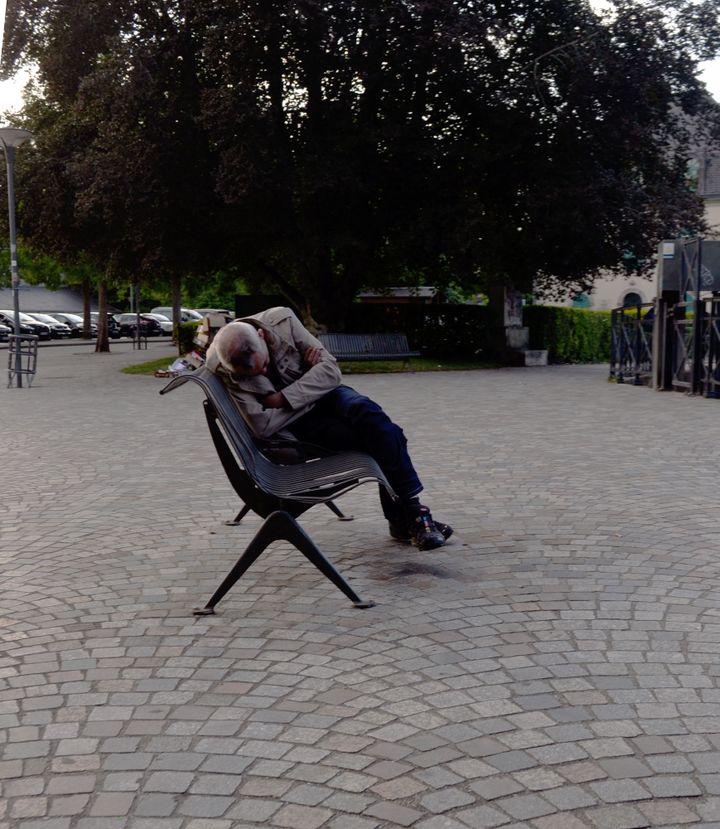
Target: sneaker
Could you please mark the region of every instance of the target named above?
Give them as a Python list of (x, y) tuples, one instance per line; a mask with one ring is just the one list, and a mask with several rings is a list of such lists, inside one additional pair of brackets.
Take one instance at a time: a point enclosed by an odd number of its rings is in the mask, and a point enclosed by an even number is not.
[[(405, 523), (395, 523), (389, 522), (389, 533), (392, 538), (399, 541), (411, 541), (411, 531)], [(434, 520), (435, 528), (443, 537), (446, 542), (453, 534), (453, 528), (449, 525)]]
[(421, 505), (413, 505), (407, 513), (407, 521), (412, 543), (422, 551), (432, 550), (443, 546), (446, 540), (436, 526), (429, 509)]

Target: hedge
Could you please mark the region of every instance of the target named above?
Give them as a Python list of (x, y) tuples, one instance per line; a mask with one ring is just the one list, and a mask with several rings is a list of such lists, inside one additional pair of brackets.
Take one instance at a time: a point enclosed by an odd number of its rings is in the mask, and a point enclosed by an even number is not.
[(547, 349), (549, 362), (554, 363), (587, 363), (608, 361), (610, 356), (611, 332), (611, 312), (563, 307), (555, 307), (534, 305), (523, 308), (523, 322), (529, 329), (530, 349)]

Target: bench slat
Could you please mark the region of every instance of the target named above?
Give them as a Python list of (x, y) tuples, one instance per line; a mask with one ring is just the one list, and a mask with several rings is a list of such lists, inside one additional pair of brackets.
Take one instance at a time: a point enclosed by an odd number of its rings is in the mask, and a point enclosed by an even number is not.
[(320, 340), (330, 353), (340, 360), (380, 360), (405, 359), (420, 356), (420, 352), (410, 350), (406, 335), (401, 333), (359, 334), (335, 333), (328, 333), (319, 335)]

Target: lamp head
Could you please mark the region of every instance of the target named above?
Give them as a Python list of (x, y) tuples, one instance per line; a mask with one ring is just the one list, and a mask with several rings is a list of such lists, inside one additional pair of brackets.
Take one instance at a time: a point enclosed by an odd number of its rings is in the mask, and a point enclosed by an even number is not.
[(18, 147), (27, 140), (31, 140), (34, 136), (30, 131), (24, 129), (9, 127), (2, 127), (0, 130), (0, 142), (5, 147)]

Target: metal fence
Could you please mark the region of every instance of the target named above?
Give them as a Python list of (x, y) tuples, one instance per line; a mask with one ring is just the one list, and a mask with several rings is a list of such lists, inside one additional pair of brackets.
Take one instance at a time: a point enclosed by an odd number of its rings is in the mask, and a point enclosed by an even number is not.
[(671, 303), (663, 302), (613, 310), (610, 368), (610, 379), (618, 383), (631, 383), (635, 385), (652, 385), (661, 390), (673, 390), (713, 398), (720, 398), (720, 294), (714, 293), (687, 301)]
[(667, 378), (664, 387), (713, 398), (720, 398), (720, 295), (714, 294), (687, 302), (682, 302), (668, 305), (665, 313), (667, 333), (663, 353)]
[(619, 383), (631, 382), (635, 385), (644, 385), (652, 382), (653, 358), (654, 304), (650, 303), (614, 309), (611, 315), (611, 343), (610, 378)]

